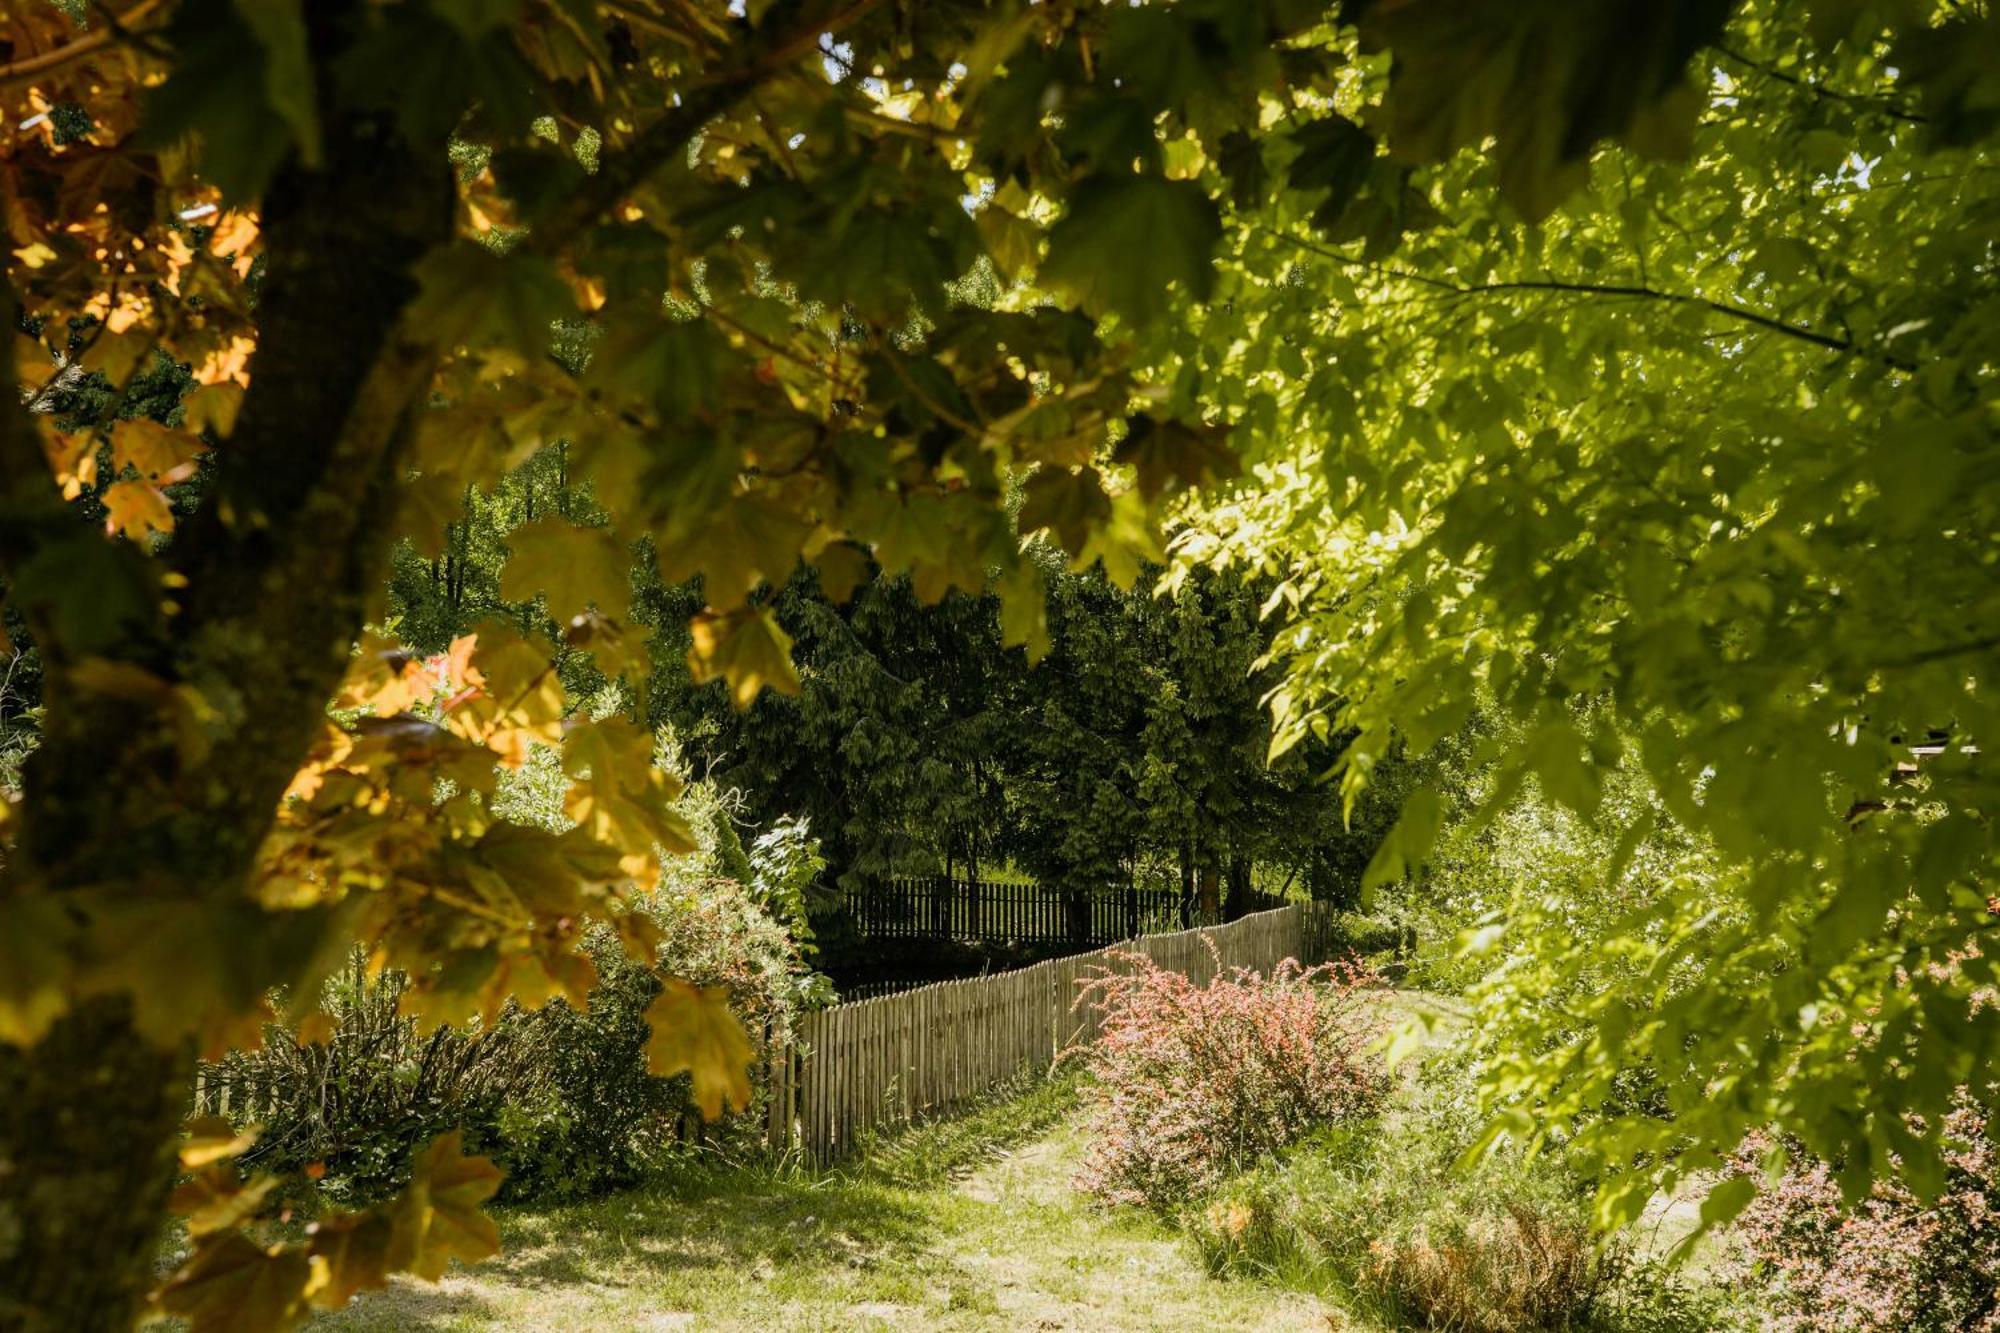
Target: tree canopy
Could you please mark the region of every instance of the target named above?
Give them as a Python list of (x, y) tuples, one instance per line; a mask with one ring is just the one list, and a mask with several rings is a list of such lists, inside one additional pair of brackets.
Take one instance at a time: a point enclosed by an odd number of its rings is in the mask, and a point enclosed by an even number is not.
[[(1929, 1113), (1992, 1052), (1996, 1010), (1968, 1008), (1992, 855), (1982, 743), (1993, 662), (1993, 16), (1896, 0), (1775, 3), (1194, 0), (1174, 4), (635, 0), (147, 0), (15, 6), (0, 19), (0, 157), (11, 355), (0, 359), (0, 573), (10, 620), (36, 655), (42, 713), (0, 866), (0, 1287), (31, 1328), (124, 1325), (150, 1285), (149, 1245), (179, 1167), (209, 1168), (231, 1147), (178, 1129), (193, 1054), (255, 1036), (274, 986), (296, 997), (354, 940), (413, 977), (408, 1001), (433, 1023), (589, 989), (579, 932), (594, 918), (646, 936), (626, 902), (687, 839), (645, 727), (576, 709), (557, 659), (582, 654), (601, 679), (644, 680), (628, 555), (642, 541), (666, 584), (700, 579), (687, 662), (741, 704), (800, 684), (771, 597), (803, 559), (838, 604), (873, 563), (927, 602), (994, 589), (1004, 645), (1047, 650), (1046, 580), (1026, 534), (1129, 587), (1183, 491), (1250, 470), (1178, 539), (1184, 564), (1252, 565), (1273, 579), (1280, 746), (1343, 734), (1350, 792), (1398, 734), (1422, 746), (1489, 694), (1528, 727), (1511, 767), (1588, 812), (1603, 768), (1636, 755), (1668, 816), (1712, 836), (1740, 869), (1741, 911), (1619, 937), (1714, 955), (1713, 981), (1665, 996), (1613, 991), (1559, 1058), (1522, 1058), (1497, 1083), (1517, 1129), (1590, 1111), (1600, 1079), (1642, 1046), (1676, 1071), (1679, 1118), (1611, 1124), (1605, 1150), (1630, 1160), (1775, 1117), (1871, 1171), (1929, 1160), (1903, 1113)], [(403, 1199), (272, 1249), (236, 1230), (255, 1193), (209, 1173), (194, 1257), (158, 1298), (203, 1328), (266, 1327), (492, 1242), (475, 1209), (491, 1174), (441, 1143)], [(489, 619), (427, 661), (377, 633), (394, 550), (443, 561), (462, 508), (557, 443), (600, 507), (542, 514), (513, 530), (497, 596), (548, 615)], [(705, 1102), (740, 1085), (740, 1038), (711, 996), (671, 986), (655, 1012), (657, 1068), (690, 1068)], [(487, 802), (495, 771), (553, 745), (572, 781), (566, 833), (508, 823)], [(1381, 872), (1420, 864), (1438, 805), (1413, 801)]]
[[(1372, 108), (1403, 65), (1358, 80), (1270, 161), (1286, 190), (1240, 217), (1205, 320), (1159, 341), (1162, 364), (1196, 401), (1235, 403), (1255, 480), (1206, 512), (1177, 547), (1188, 564), (1249, 567), (1281, 580), (1279, 747), (1352, 729), (1344, 779), (1353, 791), (1396, 737), (1422, 749), (1483, 706), (1507, 724), (1483, 818), (1528, 785), (1591, 821), (1614, 773), (1639, 782), (1646, 799), (1620, 801), (1601, 889), (1610, 896), (1656, 826), (1677, 825), (1714, 849), (1721, 868), (1578, 936), (1560, 905), (1526, 911), (1484, 940), (1496, 965), (1486, 996), (1500, 1040), (1487, 1075), (1499, 1133), (1584, 1133), (1618, 1173), (1600, 1201), (1606, 1221), (1632, 1220), (1657, 1184), (1712, 1165), (1752, 1130), (1775, 1123), (1842, 1168), (1853, 1192), (1879, 1172), (1936, 1188), (1939, 1126), (1957, 1087), (1992, 1098), (1984, 1073), (1996, 1053), (1992, 828), (2000, 509), (1995, 469), (1999, 202), (1992, 150), (1994, 18), (1961, 13), (1927, 29), (1915, 7), (1748, 5), (1705, 50), (1701, 94), (1673, 107), (1679, 163), (1616, 150), (1563, 170), (1560, 206), (1508, 154), (1462, 155), (1410, 178), (1427, 206), (1401, 233), (1380, 222), (1377, 178), (1402, 146), (1443, 129)], [(1373, 870), (1378, 882), (1420, 867), (1445, 807), (1413, 801)], [(1334, 123), (1366, 167), (1329, 181), (1311, 149)], [(1664, 1082), (1664, 1101), (1639, 1112), (1620, 1101), (1618, 1076), (1643, 1064)], [(1359, 146), (1381, 131), (1391, 157)]]

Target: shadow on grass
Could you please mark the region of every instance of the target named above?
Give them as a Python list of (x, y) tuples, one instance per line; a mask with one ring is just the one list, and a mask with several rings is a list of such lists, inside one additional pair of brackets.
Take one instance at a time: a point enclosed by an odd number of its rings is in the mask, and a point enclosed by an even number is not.
[(861, 1275), (917, 1279), (939, 1266), (933, 1252), (940, 1232), (968, 1202), (948, 1185), (1000, 1151), (1041, 1134), (1076, 1104), (1075, 1079), (1036, 1084), (960, 1117), (934, 1122), (878, 1139), (851, 1161), (820, 1171), (783, 1163), (728, 1167), (691, 1163), (639, 1189), (577, 1204), (495, 1208), (502, 1238), (502, 1254), (471, 1269), (457, 1269), (439, 1286), (406, 1282), (367, 1296), (328, 1323), (339, 1330), (433, 1330), (495, 1326), (507, 1321), (517, 1291), (548, 1318), (571, 1301), (643, 1302), (657, 1314), (657, 1327), (671, 1327), (676, 1296), (708, 1300), (733, 1283), (810, 1291)]

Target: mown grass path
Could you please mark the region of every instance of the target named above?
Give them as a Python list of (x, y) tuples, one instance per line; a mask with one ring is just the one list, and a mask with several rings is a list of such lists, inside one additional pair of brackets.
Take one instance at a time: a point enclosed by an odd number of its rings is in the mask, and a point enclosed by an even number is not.
[(722, 1172), (583, 1205), (502, 1213), (504, 1253), (494, 1261), (453, 1272), (437, 1286), (402, 1281), (313, 1326), (317, 1330), (759, 1330), (1326, 1330), (1329, 1321), (1311, 1299), (1250, 1284), (1209, 1280), (1170, 1230), (1140, 1214), (1094, 1206), (1070, 1185), (1084, 1143), (1072, 1093), (1057, 1083), (964, 1121), (917, 1130), (847, 1172)]

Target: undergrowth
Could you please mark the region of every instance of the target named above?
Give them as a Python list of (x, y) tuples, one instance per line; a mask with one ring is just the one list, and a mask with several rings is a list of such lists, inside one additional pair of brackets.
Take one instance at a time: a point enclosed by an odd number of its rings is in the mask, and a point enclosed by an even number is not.
[(1600, 1239), (1589, 1224), (1588, 1188), (1553, 1151), (1536, 1156), (1504, 1149), (1469, 1165), (1460, 1161), (1481, 1125), (1461, 1059), (1443, 1054), (1402, 1084), (1379, 1116), (1324, 1126), (1306, 1139), (1230, 1180), (1182, 1214), (1183, 1224), (1211, 1274), (1255, 1279), (1318, 1295), (1368, 1327), (1445, 1329), (1458, 1333), (1519, 1333), (1526, 1330), (1616, 1330), (1620, 1333), (1679, 1333), (1750, 1326), (1727, 1292), (1696, 1277), (1636, 1258), (1627, 1244)]

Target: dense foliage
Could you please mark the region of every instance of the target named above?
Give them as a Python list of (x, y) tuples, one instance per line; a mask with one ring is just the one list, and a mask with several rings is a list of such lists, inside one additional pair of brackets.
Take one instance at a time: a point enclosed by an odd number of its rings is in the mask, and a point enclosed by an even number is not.
[[(711, 880), (658, 890), (644, 905), (662, 926), (662, 942), (652, 968), (627, 958), (614, 934), (601, 931), (585, 945), (599, 972), (584, 1010), (560, 1001), (529, 1012), (509, 1005), (489, 1024), (419, 1033), (414, 1020), (398, 1012), (401, 974), (371, 980), (358, 968), (329, 982), (322, 1002), (323, 1032), (312, 1042), (272, 1028), (261, 1048), (204, 1068), (202, 1081), (213, 1099), (226, 1087), (233, 1098), (232, 1122), (261, 1127), (243, 1164), (293, 1183), (315, 1179), (308, 1192), (316, 1206), (370, 1203), (406, 1183), (412, 1153), (436, 1135), (455, 1129), (504, 1171), (504, 1198), (572, 1198), (635, 1182), (680, 1150), (698, 1114), (686, 1075), (664, 1080), (648, 1073), (646, 1011), (661, 993), (658, 973), (728, 989), (731, 1007), (761, 1054), (786, 1042), (801, 1004), (814, 996), (789, 937), (734, 881)], [(762, 1142), (763, 1078), (755, 1077), (747, 1113), (702, 1134), (708, 1146)]]
[(1382, 1116), (1328, 1128), (1221, 1185), (1184, 1214), (1184, 1223), (1208, 1267), (1219, 1275), (1260, 1278), (1332, 1298), (1371, 1326), (1511, 1333), (1568, 1328), (1685, 1333), (1755, 1326), (1740, 1319), (1746, 1301), (1699, 1274), (1675, 1274), (1618, 1239), (1608, 1244), (1591, 1226), (1588, 1183), (1559, 1154), (1503, 1150), (1467, 1168), (1459, 1159), (1480, 1133), (1481, 1115), (1467, 1062), (1451, 1052), (1434, 1051), (1418, 1070), (1406, 1071)]
[[(1881, 1181), (1857, 1207), (1846, 1206), (1835, 1166), (1795, 1153), (1741, 1215), (1736, 1230), (1770, 1280), (1771, 1326), (1790, 1331), (1836, 1326), (1864, 1333), (1892, 1330), (1991, 1330), (2000, 1324), (2000, 1167), (1991, 1133), (1979, 1112), (1963, 1105), (1945, 1118), (1944, 1183), (1933, 1199), (1920, 1199), (1899, 1184)], [(1767, 1170), (1763, 1152), (1746, 1151), (1735, 1168), (1760, 1177)]]
[[(2000, 1043), (2000, 1017), (1964, 1004), (1993, 965), (1964, 946), (1987, 927), (1993, 635), (1993, 14), (1899, 0), (1528, 0), (1188, 0), (1174, 4), (638, 0), (157, 0), (90, 8), (65, 1), (0, 14), (0, 322), (19, 333), (0, 365), (0, 577), (40, 706), (0, 874), (0, 1314), (39, 1329), (124, 1326), (153, 1282), (147, 1252), (182, 1167), (200, 1165), (199, 1244), (160, 1299), (204, 1327), (285, 1325), (387, 1278), (485, 1252), (492, 1168), (441, 1139), (402, 1196), (303, 1239), (238, 1229), (262, 1198), (219, 1166), (234, 1138), (176, 1141), (195, 1055), (255, 1037), (274, 985), (304, 998), (355, 942), (411, 979), (403, 1003), (428, 1025), (588, 994), (592, 921), (646, 958), (658, 940), (633, 899), (691, 839), (637, 698), (649, 697), (629, 573), (636, 544), (668, 587), (700, 579), (686, 662), (740, 705), (801, 686), (771, 594), (805, 559), (835, 605), (875, 566), (926, 602), (995, 589), (1003, 644), (1048, 651), (1047, 578), (1033, 533), (1125, 588), (1163, 554), (1160, 521), (1179, 492), (1251, 465), (1251, 485), (1186, 533), (1181, 567), (1254, 565), (1280, 614), (1277, 750), (1339, 742), (1350, 794), (1401, 737), (1420, 750), (1487, 697), (1523, 728), (1496, 791), (1533, 776), (1555, 801), (1594, 816), (1605, 769), (1637, 762), (1666, 816), (1714, 845), (1739, 919), (1692, 938), (1653, 918), (1615, 934), (1665, 969), (1698, 946), (1708, 980), (1661, 997), (1642, 979), (1591, 999), (1588, 1025), (1491, 1066), (1503, 1128), (1592, 1121), (1596, 1152), (1668, 1174), (1711, 1166), (1750, 1129), (1774, 1120), (1844, 1170), (1855, 1195), (1881, 1170), (1935, 1188), (1941, 1116)], [(539, 511), (508, 532), (497, 614), (420, 657), (382, 633), (384, 574), (474, 596), (461, 519), (535, 456), (592, 483), (604, 509)], [(669, 979), (649, 1011), (653, 1068), (688, 1071), (706, 1108), (747, 1098), (747, 1043), (720, 990)], [(561, 750), (569, 828), (512, 821), (489, 795), (539, 745)], [(1418, 797), (1376, 864), (1385, 877), (1423, 860), (1440, 805)], [(1635, 1061), (1658, 1063), (1664, 1105), (1605, 1114), (1606, 1090)], [(1636, 1213), (1648, 1180), (1607, 1189), (1606, 1220)]]
[[(1178, 548), (1194, 567), (1246, 567), (1280, 581), (1280, 743), (1355, 730), (1341, 763), (1351, 790), (1398, 737), (1419, 752), (1485, 707), (1499, 720), (1484, 818), (1530, 787), (1607, 834), (1602, 865), (1543, 894), (1523, 881), (1510, 967), (1495, 983), (1564, 991), (1511, 1031), (1485, 1076), (1498, 1131), (1526, 1138), (1578, 1128), (1608, 1166), (1602, 1220), (1630, 1221), (1654, 1187), (1717, 1165), (1744, 1135), (1774, 1122), (1841, 1169), (1851, 1199), (1883, 1172), (1928, 1195), (1942, 1183), (1939, 1126), (1958, 1088), (1991, 1107), (2000, 1014), (1968, 1002), (1993, 976), (1991, 899), (2000, 509), (1994, 352), (2000, 320), (1992, 73), (2000, 20), (1982, 6), (1757, 3), (1714, 7), (1695, 85), (1674, 93), (1644, 136), (1566, 167), (1560, 208), (1533, 158), (1558, 139), (1506, 136), (1513, 100), (1547, 65), (1362, 62), (1317, 120), (1274, 138), (1264, 158), (1284, 187), (1240, 212), (1207, 314), (1156, 341), (1163, 366), (1198, 401), (1231, 405), (1255, 480), (1209, 510)], [(1390, 880), (1425, 861), (1448, 801), (1412, 800), (1374, 871)], [(1633, 891), (1657, 829), (1708, 866)], [(1414, 150), (1500, 128), (1499, 149), (1400, 174)], [(1381, 34), (1447, 40), (1421, 4), (1381, 8)], [(1537, 58), (1557, 65), (1588, 45), (1590, 28), (1548, 11), (1552, 44)], [(1463, 80), (1413, 118), (1402, 90), (1450, 68)], [(1329, 135), (1348, 145), (1347, 171), (1329, 173), (1314, 150)], [(1659, 1082), (1649, 1103), (1622, 1095), (1634, 1073)], [(1606, 802), (1614, 773), (1638, 783), (1636, 799)], [(1400, 215), (1380, 183), (1393, 174), (1408, 193)], [(1713, 1203), (1717, 1219), (1749, 1197), (1735, 1188)], [(1647, 156), (1671, 140), (1686, 163)]]
[[(699, 686), (671, 670), (654, 673), (652, 716), (673, 728), (699, 771), (744, 789), (753, 819), (801, 810), (825, 836), (833, 880), (846, 885), (899, 875), (1015, 870), (1078, 890), (1164, 881), (1212, 903), (1249, 890), (1254, 876), (1271, 892), (1293, 885), (1328, 896), (1354, 892), (1380, 823), (1346, 828), (1335, 791), (1320, 781), (1332, 748), (1309, 746), (1269, 764), (1270, 721), (1260, 699), (1270, 680), (1253, 668), (1270, 644), (1253, 591), (1220, 579), (1193, 580), (1172, 597), (1156, 595), (1154, 570), (1125, 591), (1098, 573), (1071, 574), (1044, 548), (1049, 652), (1034, 665), (1004, 646), (1000, 600), (955, 593), (927, 608), (905, 579), (875, 579), (837, 606), (806, 575), (792, 581), (772, 603), (792, 642), (802, 684), (795, 697), (766, 695), (739, 712), (718, 685)], [(670, 625), (687, 589), (660, 589), (658, 618)]]

